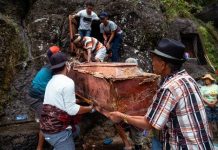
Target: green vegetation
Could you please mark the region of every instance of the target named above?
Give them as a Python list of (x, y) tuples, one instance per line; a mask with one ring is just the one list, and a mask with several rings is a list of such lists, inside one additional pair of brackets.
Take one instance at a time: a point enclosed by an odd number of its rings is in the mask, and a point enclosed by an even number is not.
[(198, 27), (198, 31), (202, 41), (203, 46), (207, 56), (208, 56), (209, 60), (214, 68), (215, 69), (217, 70), (218, 68), (218, 34), (217, 29), (214, 28), (212, 23), (204, 23), (194, 17), (194, 14), (199, 12), (200, 11), (201, 11), (204, 6), (214, 2), (217, 0), (192, 0), (194, 1), (186, 0), (161, 0), (161, 2), (163, 5), (165, 10), (165, 14), (168, 20), (174, 20), (174, 19), (179, 17), (184, 18), (188, 18), (194, 21)]
[(187, 2), (184, 0), (161, 0), (161, 2), (165, 8), (166, 14), (168, 19), (172, 19), (176, 17), (190, 17), (191, 15), (190, 10), (191, 12), (191, 5)]
[(208, 24), (201, 25), (198, 27), (198, 31), (202, 39), (202, 42), (207, 55), (210, 61), (216, 70), (218, 69), (218, 57), (217, 59), (218, 53), (218, 46), (217, 41), (218, 41), (217, 37), (217, 33), (211, 23), (206, 23)]

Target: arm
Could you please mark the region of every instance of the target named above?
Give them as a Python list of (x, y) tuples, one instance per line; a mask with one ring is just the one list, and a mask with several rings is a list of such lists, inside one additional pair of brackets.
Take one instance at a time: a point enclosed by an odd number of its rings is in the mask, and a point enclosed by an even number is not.
[(78, 13), (74, 14), (71, 15), (72, 18), (79, 17), (80, 17), (82, 12), (80, 10)]
[(94, 106), (80, 106), (80, 108), (77, 114), (82, 114), (87, 113), (92, 111), (93, 107)]
[(121, 115), (122, 119), (129, 124), (130, 124), (136, 127), (149, 130), (153, 128), (152, 127), (144, 116), (133, 116), (122, 114)]
[(110, 37), (108, 41), (109, 45), (111, 43), (115, 36), (115, 31), (112, 31)]
[(87, 49), (88, 55), (87, 61), (90, 62), (91, 60), (91, 49)]
[(105, 46), (107, 43), (107, 36), (105, 32), (103, 32), (104, 44)]
[(73, 82), (69, 82), (63, 90), (62, 93), (63, 97), (64, 105), (66, 109), (66, 111), (69, 115), (73, 115), (86, 113), (91, 111), (93, 107), (87, 106), (88, 107), (82, 106), (81, 106), (77, 104), (76, 103), (75, 91), (74, 82), (72, 81)]

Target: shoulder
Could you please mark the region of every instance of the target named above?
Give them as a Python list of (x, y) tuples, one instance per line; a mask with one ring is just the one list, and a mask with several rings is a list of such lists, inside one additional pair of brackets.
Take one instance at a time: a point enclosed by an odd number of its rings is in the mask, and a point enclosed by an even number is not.
[(192, 87), (197, 86), (197, 83), (195, 81), (188, 73), (184, 72), (185, 73), (177, 74), (168, 80), (163, 86), (164, 87), (168, 89), (172, 92), (173, 91), (177, 91), (182, 90), (182, 88), (186, 86), (186, 87), (190, 87), (194, 88)]
[(109, 24), (112, 25), (116, 25), (116, 23), (110, 20), (109, 19)]
[(217, 84), (213, 84), (214, 87), (218, 89), (218, 85)]
[(97, 14), (96, 13), (92, 11), (92, 16), (97, 16)]
[(85, 15), (86, 14), (86, 10), (81, 10), (77, 13), (80, 14)]

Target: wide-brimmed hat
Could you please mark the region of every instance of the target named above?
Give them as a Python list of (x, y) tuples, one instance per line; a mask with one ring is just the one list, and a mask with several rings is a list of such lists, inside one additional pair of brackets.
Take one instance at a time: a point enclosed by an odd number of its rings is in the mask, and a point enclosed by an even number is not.
[(50, 59), (51, 67), (51, 69), (56, 69), (60, 68), (64, 66), (68, 60), (66, 55), (62, 52), (58, 52), (60, 53), (53, 54)]
[(49, 47), (49, 48), (47, 52), (47, 55), (50, 60), (50, 57), (54, 54), (58, 52), (60, 52), (60, 47), (58, 46), (53, 46)]
[(210, 74), (206, 74), (201, 78), (204, 79), (210, 79), (211, 81), (215, 81), (215, 80)]
[(159, 42), (158, 47), (153, 51), (149, 51), (152, 53), (165, 59), (166, 60), (172, 61), (176, 63), (176, 62), (181, 63), (185, 62), (184, 55), (185, 47), (181, 42), (171, 39), (165, 38), (163, 39)]
[(75, 34), (73, 38), (73, 43), (76, 44), (81, 41), (82, 37), (81, 38), (80, 34)]

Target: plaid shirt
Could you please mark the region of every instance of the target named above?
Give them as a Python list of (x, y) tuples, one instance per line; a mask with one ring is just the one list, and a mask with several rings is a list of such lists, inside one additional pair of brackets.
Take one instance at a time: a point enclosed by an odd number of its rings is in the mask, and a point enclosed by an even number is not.
[(159, 130), (162, 129), (165, 136), (163, 138), (164, 142), (163, 149), (180, 149), (201, 150), (205, 149), (206, 150), (214, 149), (210, 136), (209, 128), (207, 119), (201, 94), (197, 85), (193, 78), (190, 77), (185, 70), (183, 70), (172, 75), (166, 78), (164, 82), (154, 97), (152, 105), (150, 106), (146, 115), (145, 116), (146, 118), (153, 127)]

